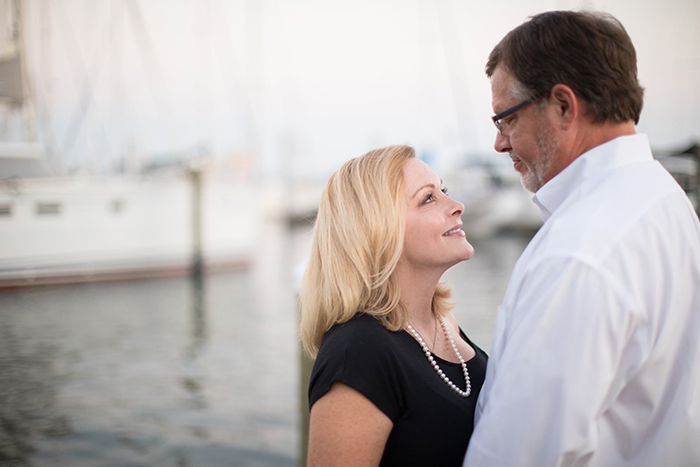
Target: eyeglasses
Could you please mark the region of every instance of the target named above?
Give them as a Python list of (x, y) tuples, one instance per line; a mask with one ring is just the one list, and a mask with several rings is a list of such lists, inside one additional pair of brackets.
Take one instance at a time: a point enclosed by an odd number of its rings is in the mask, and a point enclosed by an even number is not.
[(503, 135), (504, 127), (500, 120), (501, 120), (535, 103), (545, 96), (540, 96), (540, 97), (533, 99), (526, 100), (493, 116), (492, 115), (492, 119), (495, 125), (498, 130), (499, 134)]

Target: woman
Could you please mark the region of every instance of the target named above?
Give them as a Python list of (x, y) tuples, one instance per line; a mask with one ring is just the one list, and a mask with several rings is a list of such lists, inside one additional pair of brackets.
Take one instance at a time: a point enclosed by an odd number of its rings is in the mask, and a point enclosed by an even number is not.
[(370, 152), (350, 161), (331, 177), (323, 192), (314, 231), (312, 250), (300, 293), (302, 344), (311, 357), (316, 357), (309, 388), (310, 422), (308, 456), (309, 466), (352, 465), (418, 465), (461, 466), (472, 430), (475, 403), (485, 375), (486, 355), (463, 334), (450, 310), (449, 289), (438, 281), (448, 268), (472, 256), (473, 250), (460, 226), (464, 205), (448, 197), (435, 173), (407, 146), (394, 146)]

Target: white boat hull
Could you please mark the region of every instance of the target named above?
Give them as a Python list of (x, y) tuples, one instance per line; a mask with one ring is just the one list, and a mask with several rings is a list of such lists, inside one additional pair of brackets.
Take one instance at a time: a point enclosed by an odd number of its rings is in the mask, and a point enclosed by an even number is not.
[[(194, 255), (193, 188), (189, 178), (182, 176), (162, 178), (135, 178), (77, 179), (65, 178), (4, 180), (0, 192), (0, 286), (101, 278), (175, 272), (189, 270)], [(256, 194), (248, 184), (229, 180), (208, 180), (204, 177), (201, 206), (202, 257), (205, 267), (246, 264), (252, 253), (261, 220), (261, 211)]]

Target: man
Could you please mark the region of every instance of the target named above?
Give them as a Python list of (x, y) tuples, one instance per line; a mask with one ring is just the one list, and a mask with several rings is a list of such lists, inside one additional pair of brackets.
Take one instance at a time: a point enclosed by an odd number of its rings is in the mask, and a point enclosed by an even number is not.
[(465, 459), (466, 466), (635, 466), (700, 466), (700, 224), (686, 194), (652, 156), (646, 136), (634, 132), (642, 107), (643, 90), (637, 81), (636, 52), (623, 26), (611, 16), (593, 13), (561, 11), (538, 14), (506, 35), (490, 54), (486, 71), (491, 80), (497, 151), (509, 154), (525, 188), (535, 193), (533, 200), (540, 208), (544, 223), (515, 266), (504, 300), (498, 311), (486, 378), (477, 409), (477, 422)]

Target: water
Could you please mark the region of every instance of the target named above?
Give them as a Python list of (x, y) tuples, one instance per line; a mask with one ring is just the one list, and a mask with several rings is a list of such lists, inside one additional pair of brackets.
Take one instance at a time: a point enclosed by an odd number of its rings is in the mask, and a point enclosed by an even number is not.
[[(293, 466), (300, 457), (299, 361), (294, 293), (298, 267), (307, 253), (311, 238), (309, 227), (291, 229), (271, 223), (261, 235), (260, 249), (250, 270), (206, 275), (200, 283), (189, 278), (90, 284), (0, 292), (0, 465), (7, 466)], [(453, 285), (457, 319), (472, 339), (487, 351), (490, 345), (494, 312), (503, 294), (513, 264), (529, 239), (521, 236), (504, 236), (473, 242), (477, 253), (470, 261), (454, 267), (445, 277)]]

